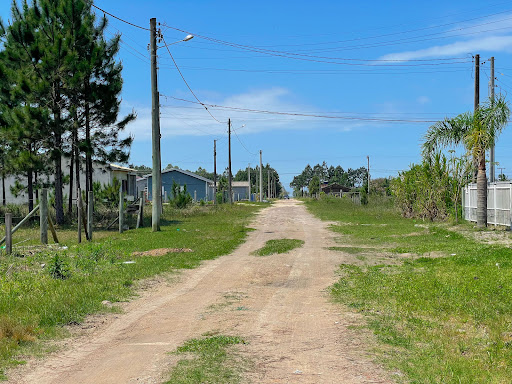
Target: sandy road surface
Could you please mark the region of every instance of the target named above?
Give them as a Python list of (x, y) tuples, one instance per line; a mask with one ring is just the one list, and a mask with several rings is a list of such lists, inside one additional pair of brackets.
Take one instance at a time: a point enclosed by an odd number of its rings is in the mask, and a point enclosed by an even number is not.
[[(200, 268), (184, 272), (177, 283), (157, 285), (125, 306), (126, 313), (111, 318), (89, 334), (70, 343), (68, 348), (42, 362), (33, 363), (18, 374), (13, 374), (11, 382), (44, 384), (111, 383), (161, 383), (175, 356), (167, 354), (188, 339), (199, 337), (205, 332), (218, 331), (224, 334), (241, 336), (250, 343), (241, 347), (243, 355), (254, 360), (245, 376), (251, 383), (389, 383), (389, 376), (366, 356), (364, 351), (365, 337), (347, 327), (359, 321), (357, 316), (330, 302), (325, 289), (336, 280), (335, 271), (337, 264), (349, 260), (349, 255), (324, 249), (333, 244), (332, 235), (326, 228), (326, 224), (315, 218), (298, 202), (292, 200), (279, 202), (261, 212), (251, 226), (257, 229), (249, 234), (247, 241), (230, 255), (206, 262)], [(291, 238), (304, 240), (306, 245), (287, 254), (256, 257), (250, 253), (262, 246), (268, 239)]]

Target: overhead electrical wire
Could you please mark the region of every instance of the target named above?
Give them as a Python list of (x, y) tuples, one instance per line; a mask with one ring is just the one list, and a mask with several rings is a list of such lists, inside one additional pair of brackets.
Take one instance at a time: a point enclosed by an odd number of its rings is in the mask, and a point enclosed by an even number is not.
[[(387, 75), (427, 74), (436, 73), (452, 73), (469, 71), (470, 67), (460, 67), (452, 68), (449, 70), (437, 70), (415, 71), (411, 71), (399, 70), (393, 71), (393, 68), (386, 67), (386, 72), (377, 72), (370, 70), (346, 69), (347, 70), (339, 69), (330, 69), (324, 70), (320, 69), (306, 70), (280, 69), (252, 69), (207, 67), (187, 66), (182, 66), (181, 68), (192, 70), (215, 71), (235, 72), (244, 73), (257, 73), (280, 74), (303, 75), (329, 75), (352, 74)], [(161, 66), (165, 68), (173, 68), (169, 66)]]
[(242, 146), (249, 154), (253, 156), (257, 156), (257, 153), (254, 153), (247, 149), (247, 148), (239, 137), (236, 131), (237, 130), (232, 130), (232, 131), (235, 135), (238, 140)]
[(143, 30), (150, 31), (150, 29), (135, 24), (121, 18), (112, 14), (97, 6), (93, 4), (91, 4), (91, 6), (108, 15), (120, 21), (132, 26)]
[[(507, 9), (507, 10), (491, 14), (486, 15), (463, 20), (459, 21), (441, 24), (425, 27), (390, 33), (378, 35), (348, 39), (332, 41), (325, 42), (321, 41), (321, 42), (310, 43), (292, 44), (263, 45), (257, 47), (268, 47), (291, 46), (324, 45), (340, 43), (373, 39), (415, 32), (445, 27), (447, 26), (459, 24), (491, 17), (512, 12), (512, 9)], [(485, 23), (480, 25), (487, 25)]]
[[(421, 123), (434, 123), (439, 120), (429, 120), (397, 119), (371, 118), (360, 117), (350, 116), (333, 116), (317, 114), (296, 113), (253, 109), (219, 105), (213, 104), (206, 104), (213, 108), (232, 110), (236, 111), (253, 113), (272, 114), (278, 115), (297, 116), (320, 118), (329, 119), (351, 120), (368, 121), (391, 122), (398, 122)], [(198, 103), (194, 101), (175, 97), (172, 97), (173, 99), (185, 102), (204, 105), (204, 103)]]
[(163, 35), (162, 34), (162, 39), (164, 43), (164, 45), (168, 52), (172, 60), (182, 79), (192, 95), (193, 95), (196, 100), (197, 100), (198, 104), (202, 105), (208, 113), (213, 119), (219, 123), (224, 123), (220, 121), (209, 111), (209, 110), (206, 104), (202, 103), (189, 85), (182, 73), (173, 56), (167, 44)]
[[(397, 112), (399, 113), (391, 112), (356, 112), (334, 111), (323, 111), (323, 113), (334, 114), (351, 114), (374, 115), (435, 115), (440, 115), (444, 116), (448, 115), (457, 114), (453, 112), (447, 113), (449, 112)], [(176, 105), (162, 105), (163, 108), (175, 108), (182, 109), (180, 108), (188, 109), (203, 110), (203, 108), (199, 107), (192, 106)], [(318, 111), (306, 111), (302, 110), (298, 111), (293, 110), (288, 112), (312, 113), (316, 113)], [(175, 97), (170, 96), (160, 95), (167, 98), (178, 99), (180, 102), (186, 99), (179, 99)], [(187, 102), (191, 102), (188, 99)], [(241, 128), (237, 128), (237, 130)]]
[[(379, 59), (366, 59), (344, 58), (336, 58), (324, 56), (308, 55), (292, 53), (284, 51), (264, 50), (250, 46), (233, 43), (228, 42), (196, 34), (177, 28), (169, 27), (182, 32), (192, 34), (197, 37), (220, 44), (229, 46), (243, 50), (248, 51), (261, 53), (276, 57), (280, 57), (302, 61), (352, 66), (397, 67), (433, 66), (458, 64), (471, 62), (470, 60), (463, 58), (451, 58), (446, 60), (451, 60), (453, 61), (439, 62), (423, 62), (426, 61), (439, 61), (436, 59), (415, 59), (411, 60)], [(421, 61), (421, 63), (409, 64), (403, 64), (408, 61)]]

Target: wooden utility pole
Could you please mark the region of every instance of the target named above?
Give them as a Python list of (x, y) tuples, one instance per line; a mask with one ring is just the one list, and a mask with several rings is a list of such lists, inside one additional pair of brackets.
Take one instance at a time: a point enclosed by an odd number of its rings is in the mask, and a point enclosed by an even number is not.
[(268, 192), (267, 196), (269, 200), (271, 198), (271, 194), (270, 179), (270, 171), (268, 168), (267, 173), (267, 180)]
[(248, 191), (248, 201), (251, 201), (251, 185), (250, 168), (250, 163), (248, 166), (248, 184), (249, 182)]
[[(475, 72), (474, 95), (474, 110), (475, 114), (476, 112), (479, 107), (479, 97), (480, 91), (479, 87), (480, 83), (479, 77), (480, 79), (480, 55), (476, 53), (475, 58)], [(475, 170), (473, 176), (473, 182), (476, 182), (477, 178), (478, 168), (478, 166), (476, 158), (473, 159), (473, 163)]]
[[(256, 186), (255, 184), (256, 190), (256, 194), (258, 194), (259, 188), (259, 168), (257, 165), (255, 168), (256, 176), (255, 175), (256, 182)], [(255, 201), (257, 201), (256, 199), (255, 197)]]
[(370, 163), (369, 156), (367, 156), (368, 165), (367, 172), (367, 176), (368, 190), (368, 194), (370, 194)]
[(228, 168), (229, 176), (228, 174), (229, 190), (229, 201), (231, 205), (233, 203), (232, 186), (232, 181), (231, 160), (231, 121), (232, 120), (228, 119), (228, 153), (229, 151), (228, 160)]
[(505, 167), (498, 167), (498, 168), (500, 171), (500, 175), (498, 176), (502, 176), (501, 175), (505, 176), (503, 172), (503, 169), (504, 171)]
[(475, 58), (475, 82), (474, 107), (474, 109), (475, 113), (479, 106), (479, 88), (480, 80), (479, 82), (480, 72), (480, 55), (476, 53)]
[(215, 206), (217, 203), (217, 187), (216, 182), (217, 184), (216, 177), (216, 141), (218, 140), (214, 140), (214, 194), (213, 198)]
[(160, 127), (159, 104), (159, 99), (157, 75), (157, 41), (156, 18), (150, 18), (150, 38), (151, 60), (151, 81), (152, 103), (152, 232), (160, 231), (160, 219), (162, 199), (161, 198), (161, 164), (160, 141)]
[[(492, 105), (494, 102), (495, 75), (494, 68), (494, 57), (491, 57), (490, 62), (490, 81), (489, 95)], [(495, 182), (495, 143), (493, 142), (491, 147), (490, 150), (490, 182)]]
[(263, 191), (262, 174), (262, 150), (260, 150), (260, 162), (259, 179), (260, 184), (259, 186), (260, 202), (264, 201), (263, 200)]

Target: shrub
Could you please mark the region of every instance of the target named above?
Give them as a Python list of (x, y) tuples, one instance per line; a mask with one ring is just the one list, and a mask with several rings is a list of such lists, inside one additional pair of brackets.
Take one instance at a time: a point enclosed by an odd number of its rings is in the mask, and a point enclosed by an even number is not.
[(412, 165), (408, 171), (401, 172), (397, 178), (392, 181), (392, 191), (396, 198), (395, 201), (405, 217), (417, 217), (432, 220), (446, 218), (453, 204), (452, 195), (452, 187), (453, 181), (450, 175), (446, 157), (438, 152), (432, 160), (425, 160), (419, 165)]
[(180, 208), (178, 209), (186, 208), (192, 201), (192, 199), (191, 195), (187, 192), (187, 187), (185, 183), (182, 190), (181, 191), (180, 185), (173, 181), (172, 190), (172, 198), (169, 202), (176, 208)]
[(59, 253), (55, 253), (50, 262), (48, 266), (48, 271), (53, 279), (61, 279), (63, 280), (69, 278), (71, 274), (68, 264), (64, 257)]

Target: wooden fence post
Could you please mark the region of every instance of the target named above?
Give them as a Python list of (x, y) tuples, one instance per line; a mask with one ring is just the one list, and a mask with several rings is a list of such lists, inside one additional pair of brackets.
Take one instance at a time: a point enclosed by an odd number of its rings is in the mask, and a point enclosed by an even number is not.
[(48, 244), (48, 192), (46, 188), (41, 189), (40, 200), (40, 240), (42, 244)]
[(6, 243), (6, 252), (9, 256), (12, 252), (12, 213), (6, 213), (5, 216), (5, 221), (6, 233), (5, 237)]
[(76, 200), (77, 208), (77, 224), (78, 228), (77, 233), (77, 237), (78, 243), (81, 243), (82, 233), (82, 227), (81, 223), (82, 217), (81, 218), (82, 213), (81, 206), (81, 189), (77, 187), (77, 202)]
[(120, 185), (119, 192), (119, 233), (123, 233), (124, 217), (124, 196), (122, 188)]
[(141, 191), (139, 194), (140, 198), (139, 203), (139, 207), (138, 218), (136, 228), (143, 227), (143, 216), (144, 198), (144, 191)]
[(87, 227), (88, 240), (92, 242), (93, 232), (93, 192), (89, 190), (88, 195), (87, 218)]

